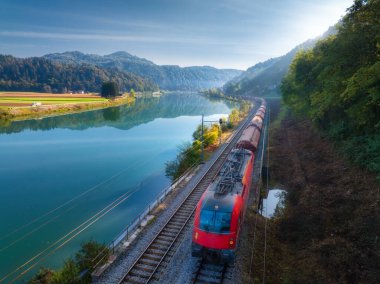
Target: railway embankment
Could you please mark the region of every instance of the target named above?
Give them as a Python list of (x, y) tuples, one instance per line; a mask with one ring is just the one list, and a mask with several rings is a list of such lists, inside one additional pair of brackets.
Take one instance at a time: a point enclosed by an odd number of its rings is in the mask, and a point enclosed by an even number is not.
[(276, 121), (270, 130), (269, 149), (269, 159), (270, 173), (269, 188), (286, 188), (285, 207), (278, 211), (273, 218), (266, 220), (252, 210), (248, 210), (242, 237), (242, 275), (244, 283), (262, 283), (264, 277), (266, 283), (379, 283), (380, 277), (379, 265), (380, 261), (378, 237), (380, 233), (379, 182), (374, 175), (352, 164), (338, 153), (331, 142), (314, 128), (310, 121), (296, 118), (287, 112), (282, 112), (281, 119)]
[[(239, 238), (236, 254), (236, 261), (232, 263), (224, 264), (217, 261), (218, 260), (212, 261), (203, 259), (200, 257), (191, 257), (192, 230), (190, 230), (185, 233), (184, 239), (176, 251), (166, 269), (165, 273), (160, 278), (159, 283), (214, 283), (235, 284), (242, 283), (242, 272), (241, 274), (244, 259), (242, 257), (245, 247), (241, 245), (241, 238)], [(251, 211), (257, 211), (258, 197), (260, 189), (264, 150), (266, 146), (265, 136), (266, 130), (264, 130), (260, 138), (260, 141), (255, 156), (254, 173), (252, 177), (252, 182), (249, 200), (248, 204)], [(242, 232), (246, 232), (245, 226), (243, 227)]]
[[(130, 243), (129, 240), (125, 240), (125, 244), (129, 243), (112, 263), (103, 271), (97, 275), (93, 274), (95, 283), (117, 283), (123, 278), (125, 273), (134, 265), (134, 263), (139, 257), (141, 253), (151, 242), (155, 240), (155, 237), (172, 217), (172, 216), (186, 199), (192, 199), (191, 194), (195, 192), (194, 188), (199, 187), (202, 183), (206, 183), (203, 187), (209, 184), (211, 180), (207, 180), (208, 175), (214, 176), (210, 172), (215, 171), (219, 168), (218, 163), (224, 160), (220, 156), (225, 156), (228, 151), (236, 142), (229, 138), (226, 143), (219, 147), (205, 164), (199, 169), (193, 172), (189, 177), (189, 179), (185, 179), (171, 195), (160, 204), (157, 211), (152, 213), (155, 215), (154, 221), (148, 226)], [(240, 133), (243, 125), (247, 121), (243, 121), (236, 131)], [(181, 235), (181, 239), (187, 237)], [(196, 201), (200, 196), (197, 198), (192, 198)], [(192, 206), (195, 208), (196, 203)], [(177, 247), (173, 249), (176, 251)], [(184, 206), (185, 208), (190, 206)]]

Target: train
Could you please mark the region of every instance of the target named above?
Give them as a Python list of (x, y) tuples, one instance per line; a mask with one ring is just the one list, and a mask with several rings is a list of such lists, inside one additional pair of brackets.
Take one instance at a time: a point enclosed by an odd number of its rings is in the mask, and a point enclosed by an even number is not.
[(256, 152), (258, 147), (266, 111), (266, 102), (262, 99), (261, 104), (249, 124), (243, 131), (235, 146), (228, 155), (213, 181), (207, 188), (201, 197), (196, 207), (192, 237), (192, 256), (199, 257), (211, 257), (216, 258), (224, 262), (232, 262), (235, 257), (235, 252), (248, 201), (252, 179), (254, 161)]

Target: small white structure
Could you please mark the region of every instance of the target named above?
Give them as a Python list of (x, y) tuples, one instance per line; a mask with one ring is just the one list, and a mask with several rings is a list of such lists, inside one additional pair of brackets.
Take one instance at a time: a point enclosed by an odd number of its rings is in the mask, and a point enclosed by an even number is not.
[(33, 102), (32, 105), (32, 107), (37, 107), (42, 106), (42, 103), (40, 102)]

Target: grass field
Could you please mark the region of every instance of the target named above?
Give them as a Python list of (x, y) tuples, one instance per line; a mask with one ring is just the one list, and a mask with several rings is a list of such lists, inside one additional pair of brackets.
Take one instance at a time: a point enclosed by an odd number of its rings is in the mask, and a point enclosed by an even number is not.
[[(0, 124), (5, 121), (38, 118), (50, 116), (60, 115), (110, 107), (133, 103), (135, 99), (134, 97), (127, 93), (121, 96), (111, 99), (104, 98), (96, 94), (54, 94), (44, 93), (22, 92), (0, 92)], [(33, 103), (39, 103), (38, 106), (32, 106)]]
[(24, 107), (31, 106), (35, 102), (39, 102), (43, 105), (69, 104), (84, 103), (101, 102), (105, 102), (109, 100), (101, 97), (97, 95), (85, 94), (53, 94), (43, 93), (21, 92), (0, 92), (0, 106), (7, 107)]

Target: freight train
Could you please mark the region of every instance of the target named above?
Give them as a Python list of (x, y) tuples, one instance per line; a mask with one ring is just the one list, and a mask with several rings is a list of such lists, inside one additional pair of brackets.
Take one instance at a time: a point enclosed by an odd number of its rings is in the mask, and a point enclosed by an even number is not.
[(235, 147), (231, 151), (216, 177), (203, 194), (197, 205), (195, 215), (192, 239), (192, 256), (214, 256), (225, 262), (232, 262), (235, 256), (236, 243), (238, 239), (247, 206), (253, 171), (253, 167), (255, 155), (259, 142), (266, 110), (266, 103), (263, 99), (260, 106), (250, 123), (244, 130)]

